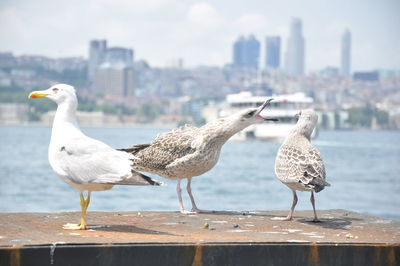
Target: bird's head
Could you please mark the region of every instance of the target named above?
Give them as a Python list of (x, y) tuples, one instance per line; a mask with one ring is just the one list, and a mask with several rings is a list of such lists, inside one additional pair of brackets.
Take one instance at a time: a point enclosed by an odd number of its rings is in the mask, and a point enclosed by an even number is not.
[(278, 121), (277, 119), (273, 118), (268, 118), (261, 116), (261, 112), (266, 108), (273, 99), (268, 99), (260, 106), (256, 108), (250, 108), (237, 112), (226, 118), (224, 120), (228, 122), (229, 120), (229, 123), (232, 128), (232, 130), (236, 130), (236, 132), (237, 132), (253, 124), (258, 123), (265, 121)]
[(310, 109), (306, 109), (299, 112), (299, 113), (295, 115), (295, 118), (298, 119), (295, 127), (295, 131), (309, 137), (313, 131), (318, 121), (318, 116), (316, 112), (314, 110)]
[(73, 86), (65, 84), (58, 84), (53, 86), (46, 90), (36, 91), (31, 92), (28, 97), (31, 99), (34, 98), (42, 98), (44, 97), (52, 100), (58, 104), (60, 104), (67, 101), (77, 102), (77, 99), (75, 90)]

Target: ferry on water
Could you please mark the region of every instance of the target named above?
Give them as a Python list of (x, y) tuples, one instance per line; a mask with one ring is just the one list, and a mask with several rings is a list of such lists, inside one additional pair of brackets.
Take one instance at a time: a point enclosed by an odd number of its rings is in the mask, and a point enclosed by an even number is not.
[[(252, 125), (233, 136), (231, 140), (254, 140), (254, 139), (266, 141), (283, 141), (289, 133), (296, 122), (295, 115), (303, 109), (313, 108), (314, 100), (301, 92), (297, 93), (268, 96), (253, 96), (251, 92), (246, 91), (236, 94), (230, 94), (226, 96), (226, 106), (220, 111), (219, 116), (221, 117), (229, 115), (239, 110), (252, 107), (258, 107), (269, 98), (273, 98), (273, 100), (268, 107), (263, 110), (261, 114), (269, 118), (275, 118), (279, 119), (279, 122), (266, 122)], [(316, 136), (316, 130), (314, 130), (312, 138)]]

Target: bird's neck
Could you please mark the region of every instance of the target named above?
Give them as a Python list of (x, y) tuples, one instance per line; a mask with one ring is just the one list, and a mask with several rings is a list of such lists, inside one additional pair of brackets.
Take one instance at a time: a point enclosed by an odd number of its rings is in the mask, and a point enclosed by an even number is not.
[(236, 123), (231, 122), (230, 120), (224, 119), (219, 119), (215, 121), (210, 123), (203, 126), (204, 131), (204, 135), (208, 137), (208, 141), (213, 142), (216, 144), (220, 144), (221, 146), (227, 141), (235, 134), (244, 128), (238, 127)]
[(55, 116), (54, 123), (72, 123), (77, 124), (76, 115), (77, 104), (75, 102), (71, 101), (67, 101), (62, 103), (58, 104), (57, 111)]
[(77, 103), (72, 101), (68, 101), (58, 104), (57, 110), (54, 118), (52, 130), (52, 141), (55, 140), (56, 136), (74, 137), (79, 134), (79, 135), (83, 133), (80, 130), (77, 122), (76, 115)]
[(311, 138), (311, 134), (308, 129), (307, 129), (303, 127), (294, 127), (289, 134), (289, 136), (285, 139), (284, 143), (287, 144), (300, 144), (299, 142), (303, 143), (304, 142), (310, 142)]

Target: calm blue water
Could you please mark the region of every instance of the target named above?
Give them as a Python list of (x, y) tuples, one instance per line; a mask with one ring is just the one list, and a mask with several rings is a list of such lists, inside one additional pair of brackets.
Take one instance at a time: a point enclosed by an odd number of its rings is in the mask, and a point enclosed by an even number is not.
[[(344, 132), (330, 131), (321, 133), (315, 143), (322, 153), (327, 171), (327, 179), (333, 185), (316, 195), (317, 209), (346, 209), (377, 216), (400, 219), (400, 131), (348, 131)], [(28, 126), (0, 126), (0, 212), (31, 212), (80, 211), (78, 192), (61, 181), (53, 172), (47, 160), (47, 150), (50, 137), (50, 127)], [(273, 172), (274, 159), (279, 143), (255, 142), (229, 142), (223, 148), (219, 162), (212, 170), (202, 176), (193, 178), (193, 192), (199, 208), (219, 210), (289, 210), (293, 196), (290, 190), (276, 179)], [(143, 187), (115, 186), (111, 191), (93, 192), (89, 211), (142, 211), (147, 210), (178, 211), (178, 204), (175, 187), (177, 182), (154, 177), (168, 183), (165, 187)], [(83, 128), (85, 134), (103, 141), (114, 147), (124, 147), (132, 144), (149, 142), (159, 133), (166, 130), (122, 128)], [(299, 202), (296, 209), (311, 209), (308, 193), (299, 193)], [(184, 190), (185, 207), (190, 208), (190, 202)]]

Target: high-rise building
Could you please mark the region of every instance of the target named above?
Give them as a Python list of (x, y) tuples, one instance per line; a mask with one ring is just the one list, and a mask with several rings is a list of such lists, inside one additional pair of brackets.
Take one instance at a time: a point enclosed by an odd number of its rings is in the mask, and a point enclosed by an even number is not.
[(89, 67), (88, 73), (91, 83), (91, 87), (94, 92), (99, 92), (108, 95), (120, 97), (134, 96), (134, 89), (135, 85), (133, 64), (134, 58), (134, 50), (120, 47), (107, 47), (107, 43), (106, 40), (93, 40), (90, 42)]
[(346, 29), (342, 36), (341, 43), (341, 67), (340, 69), (341, 75), (346, 76), (350, 76), (351, 50), (351, 35), (350, 30)]
[(292, 18), (290, 29), (290, 34), (288, 40), (286, 55), (285, 61), (286, 65), (285, 68), (287, 73), (294, 76), (300, 76), (304, 75), (305, 63), (305, 42), (302, 33), (302, 21), (298, 18)]
[(246, 38), (244, 36), (240, 36), (233, 46), (233, 65), (236, 67), (243, 67), (258, 68), (260, 51), (260, 42), (256, 39), (254, 35), (251, 35)]
[(100, 68), (95, 74), (93, 80), (92, 86), (95, 91), (103, 94), (106, 96), (114, 96), (122, 98), (125, 97), (134, 97), (135, 79), (135, 73), (133, 68)]
[(133, 66), (133, 56), (134, 54), (132, 49), (123, 48), (119, 47), (111, 47), (113, 48), (108, 48), (105, 55), (104, 62), (112, 66), (120, 67), (121, 66), (125, 67), (129, 67)]
[(233, 65), (237, 66), (241, 66), (244, 65), (244, 46), (246, 41), (244, 37), (245, 36), (241, 36), (234, 42), (233, 47)]
[(267, 36), (266, 39), (266, 48), (265, 63), (266, 67), (272, 68), (276, 68), (275, 69), (280, 67), (280, 50), (281, 40), (279, 36)]
[(249, 66), (254, 68), (258, 68), (259, 63), (260, 49), (260, 42), (256, 39), (254, 35), (250, 35), (247, 40), (247, 42), (245, 46), (246, 55), (245, 58), (245, 64)]
[(88, 77), (91, 82), (93, 78), (95, 73), (98, 69), (99, 67), (104, 61), (105, 56), (107, 48), (107, 41), (105, 40), (94, 40), (90, 41), (89, 53), (88, 68)]

